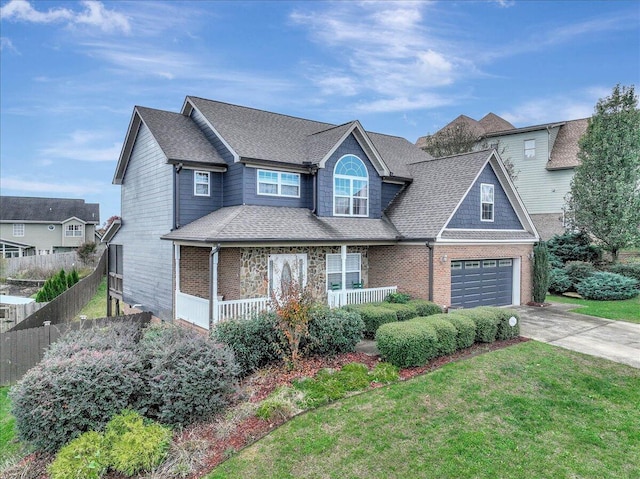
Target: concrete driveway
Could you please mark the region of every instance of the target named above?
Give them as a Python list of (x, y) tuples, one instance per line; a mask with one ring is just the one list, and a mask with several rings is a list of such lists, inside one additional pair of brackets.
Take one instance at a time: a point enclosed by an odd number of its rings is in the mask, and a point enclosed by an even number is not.
[(566, 311), (576, 306), (556, 303), (550, 306), (542, 307), (519, 306), (514, 308), (519, 312), (521, 319), (521, 335), (533, 339), (582, 353), (604, 358), (640, 369), (640, 324), (621, 321), (615, 321)]

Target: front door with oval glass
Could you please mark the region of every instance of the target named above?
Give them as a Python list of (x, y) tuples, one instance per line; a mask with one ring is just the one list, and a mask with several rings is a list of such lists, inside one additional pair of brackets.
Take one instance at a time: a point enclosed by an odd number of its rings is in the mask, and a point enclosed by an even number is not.
[(306, 286), (307, 278), (307, 254), (273, 254), (269, 256), (269, 296), (281, 299), (283, 291), (287, 291), (289, 286), (293, 285), (301, 290)]

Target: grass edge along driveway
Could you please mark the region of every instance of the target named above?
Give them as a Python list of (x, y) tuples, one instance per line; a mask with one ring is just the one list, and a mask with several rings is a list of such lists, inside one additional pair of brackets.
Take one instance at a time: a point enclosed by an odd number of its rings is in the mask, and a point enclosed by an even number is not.
[(604, 301), (588, 300), (556, 295), (548, 295), (544, 301), (571, 304), (575, 304), (577, 307), (568, 311), (613, 320), (620, 320), (637, 323), (640, 323), (640, 295), (627, 300), (609, 301)]
[(350, 398), (299, 416), (221, 465), (209, 475), (208, 479), (239, 477), (247, 479), (268, 477), (287, 478), (548, 478), (569, 477), (594, 478), (640, 478), (640, 431), (639, 426), (640, 370), (532, 341), (451, 364), (420, 377)]

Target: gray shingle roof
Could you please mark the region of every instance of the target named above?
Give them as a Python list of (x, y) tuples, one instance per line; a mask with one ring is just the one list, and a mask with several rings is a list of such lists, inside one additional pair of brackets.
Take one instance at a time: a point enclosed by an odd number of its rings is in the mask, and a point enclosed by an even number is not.
[(350, 122), (348, 123), (315, 133), (307, 137), (307, 160), (315, 164), (319, 163), (350, 128), (352, 128), (355, 122)]
[(23, 221), (28, 222), (55, 222), (59, 223), (72, 217), (76, 217), (88, 223), (95, 224), (100, 224), (99, 209), (99, 204), (91, 203), (86, 203), (81, 199), (48, 198), (30, 197), (6, 196), (0, 196), (0, 221), (7, 222)]
[(580, 165), (581, 163), (578, 157), (579, 145), (579, 140), (586, 131), (589, 120), (588, 118), (569, 121), (562, 125), (559, 130), (551, 152), (550, 158), (547, 164), (547, 170), (573, 168)]
[(215, 164), (225, 164), (224, 160), (207, 139), (192, 119), (181, 114), (138, 106), (136, 109), (163, 151), (168, 160), (187, 161)]
[(305, 241), (369, 241), (394, 242), (399, 233), (387, 219), (378, 219), (317, 217), (310, 210), (302, 208), (274, 207), (244, 205), (223, 208), (167, 234), (162, 239), (178, 241), (228, 242)]
[(416, 239), (435, 238), (442, 229), (480, 171), (488, 161), (493, 150), (483, 150), (483, 151), (426, 161), (409, 165), (409, 169), (414, 180), (410, 187), (397, 197), (387, 211), (387, 215), (403, 237)]

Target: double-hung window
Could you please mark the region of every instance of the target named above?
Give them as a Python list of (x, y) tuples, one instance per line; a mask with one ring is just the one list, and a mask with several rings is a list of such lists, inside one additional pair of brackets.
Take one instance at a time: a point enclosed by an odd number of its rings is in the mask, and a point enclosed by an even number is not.
[(13, 236), (16, 237), (23, 237), (25, 233), (25, 225), (23, 224), (13, 224)]
[(83, 234), (83, 225), (75, 224), (69, 224), (71, 225), (66, 225), (65, 232), (65, 236), (68, 237), (81, 237)]
[(204, 171), (194, 171), (194, 196), (210, 196), (210, 172)]
[(536, 147), (535, 143), (535, 139), (530, 139), (532, 140), (525, 140), (524, 143), (524, 155), (526, 159), (534, 159), (535, 157), (535, 151)]
[(494, 184), (481, 184), (481, 221), (494, 221)]
[[(326, 258), (327, 262), (327, 290), (342, 289), (342, 261), (341, 254), (327, 254)], [(347, 253), (346, 258), (345, 281), (345, 289), (353, 289), (354, 285), (361, 283), (361, 253)]]
[(354, 155), (344, 155), (336, 164), (334, 171), (334, 215), (339, 216), (357, 216), (368, 217), (369, 181), (367, 168), (360, 158)]
[(293, 197), (300, 197), (300, 175), (296, 173), (283, 172), (266, 170), (258, 170), (257, 189), (257, 194), (262, 195)]

